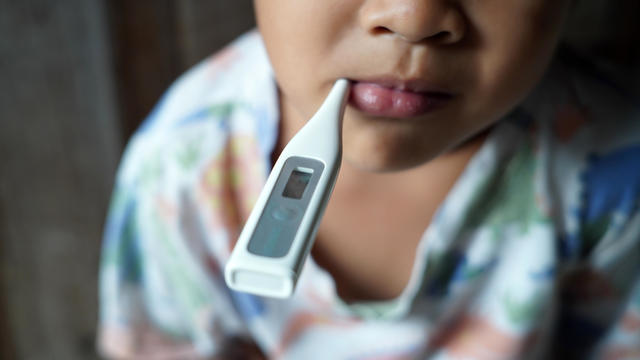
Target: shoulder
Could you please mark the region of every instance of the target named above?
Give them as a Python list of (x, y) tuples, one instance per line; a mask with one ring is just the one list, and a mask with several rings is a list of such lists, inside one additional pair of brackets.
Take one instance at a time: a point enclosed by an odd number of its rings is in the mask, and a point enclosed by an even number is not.
[[(169, 224), (179, 232), (184, 231), (184, 214), (197, 212), (209, 231), (224, 231), (235, 228), (261, 187), (269, 165), (268, 160), (277, 137), (278, 108), (277, 91), (270, 66), (259, 35), (253, 32), (242, 37), (225, 49), (191, 69), (175, 82), (127, 145), (117, 174), (114, 195), (120, 194), (136, 204), (135, 216), (139, 224), (146, 224), (145, 229), (152, 228), (151, 224)], [(119, 209), (113, 208), (111, 213), (117, 213)]]
[[(210, 349), (209, 340), (215, 341), (202, 321), (192, 322), (206, 315), (233, 331), (238, 321), (236, 312), (220, 311), (233, 308), (223, 295), (226, 291), (222, 277), (222, 268), (245, 215), (260, 191), (268, 166), (266, 159), (277, 133), (277, 93), (268, 61), (258, 34), (251, 32), (188, 71), (173, 84), (140, 128), (130, 140), (122, 159), (104, 232), (104, 248), (101, 269), (102, 328), (108, 330), (116, 326), (128, 336), (170, 334), (193, 341), (198, 350)], [(144, 349), (129, 349), (136, 353)]]
[[(546, 125), (548, 146), (552, 147), (563, 157), (556, 157), (555, 160), (565, 159), (579, 163), (582, 183), (593, 181), (594, 176), (602, 178), (598, 186), (616, 185), (621, 190), (629, 186), (640, 186), (640, 143), (640, 102), (633, 98), (596, 70), (569, 63), (563, 65), (566, 74), (564, 87), (556, 93), (556, 102), (550, 102)], [(605, 182), (602, 177), (609, 178)]]
[(185, 73), (172, 84), (146, 119), (130, 140), (123, 157), (119, 173), (119, 180), (130, 182), (166, 176), (167, 171), (179, 176), (194, 176), (204, 164), (224, 150), (231, 137), (254, 138), (260, 151), (268, 152), (275, 140), (277, 125), (277, 92), (271, 68), (260, 36), (255, 30), (242, 36), (219, 52), (204, 60)]
[(169, 88), (140, 128), (138, 134), (159, 127), (175, 125), (175, 122), (188, 117), (195, 111), (212, 104), (234, 101), (247, 100), (248, 95), (258, 87), (267, 85), (272, 79), (272, 71), (260, 35), (255, 30), (243, 35), (221, 50), (200, 62), (177, 79)]
[(540, 162), (539, 170), (540, 184), (555, 216), (565, 238), (571, 240), (567, 247), (570, 253), (576, 251), (583, 255), (587, 254), (606, 238), (618, 238), (623, 231), (635, 231), (640, 237), (640, 229), (630, 229), (633, 219), (640, 211), (640, 104), (611, 82), (602, 74), (567, 61), (553, 66), (534, 98), (528, 105), (534, 119), (535, 134), (534, 140)]

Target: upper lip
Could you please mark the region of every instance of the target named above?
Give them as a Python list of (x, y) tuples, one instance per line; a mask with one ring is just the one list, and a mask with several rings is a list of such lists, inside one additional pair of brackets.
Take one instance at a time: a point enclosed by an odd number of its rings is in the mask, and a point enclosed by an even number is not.
[(355, 83), (369, 83), (396, 90), (430, 94), (452, 96), (452, 92), (443, 87), (428, 81), (418, 78), (409, 78), (405, 79), (401, 78), (385, 76), (378, 76), (380, 77), (375, 77), (356, 79), (350, 79)]

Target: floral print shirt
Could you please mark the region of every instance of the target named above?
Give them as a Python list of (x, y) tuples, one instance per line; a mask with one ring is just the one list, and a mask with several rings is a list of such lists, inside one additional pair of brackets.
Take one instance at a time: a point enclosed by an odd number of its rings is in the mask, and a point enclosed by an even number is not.
[(285, 300), (262, 298), (229, 290), (224, 281), (223, 269), (242, 226), (268, 174), (278, 131), (278, 91), (259, 33), (252, 31), (184, 75), (172, 86), (128, 144), (119, 170), (105, 231), (100, 274), (100, 302), (99, 347), (108, 356), (171, 359), (206, 358), (220, 353), (230, 337), (250, 339), (267, 359), (535, 359), (565, 358), (640, 359), (640, 112), (608, 83), (557, 60), (529, 98), (496, 125), (453, 187), (421, 239), (409, 284), (396, 300), (345, 304), (337, 295), (332, 277), (309, 257), (293, 297)]

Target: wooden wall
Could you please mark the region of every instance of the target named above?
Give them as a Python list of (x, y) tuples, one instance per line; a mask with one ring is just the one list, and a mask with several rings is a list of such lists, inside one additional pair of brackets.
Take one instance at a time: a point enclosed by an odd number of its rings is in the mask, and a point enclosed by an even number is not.
[(254, 25), (250, 1), (180, 0), (0, 0), (0, 359), (57, 359), (68, 360), (96, 358), (94, 340), (97, 315), (97, 268), (103, 222), (119, 156), (128, 137), (171, 81), (187, 68)]
[(233, 39), (238, 35), (254, 26), (252, 2), (248, 0), (233, 1), (219, 0), (106, 0), (110, 21), (110, 31), (113, 42), (112, 53), (116, 75), (116, 84), (119, 103), (122, 109), (123, 131), (128, 137), (168, 85), (182, 72)]
[[(172, 80), (187, 68), (254, 25), (250, 1), (246, 0), (0, 0), (0, 359), (93, 359), (97, 303), (97, 270), (101, 233), (116, 166), (126, 140)], [(611, 10), (609, 0), (582, 0), (569, 36), (586, 51), (613, 58), (619, 65), (613, 70), (628, 67), (638, 75), (639, 48), (636, 40), (640, 32), (636, 20), (640, 12), (638, 0), (618, 1), (619, 7)], [(614, 32), (606, 30), (612, 22), (623, 26)], [(621, 76), (622, 81), (639, 84), (632, 76)], [(605, 17), (593, 18), (594, 9)], [(595, 36), (599, 41), (584, 40)]]
[(5, 312), (3, 317), (4, 327), (8, 329), (12, 356), (18, 359), (92, 359), (96, 301), (95, 277), (102, 220), (122, 139), (117, 121), (118, 110), (114, 95), (109, 45), (105, 32), (106, 25), (101, 4), (97, 1), (75, 0), (57, 1), (32, 0), (4, 2), (0, 5), (1, 65), (0, 117), (2, 124), (0, 135), (0, 208), (1, 264)]

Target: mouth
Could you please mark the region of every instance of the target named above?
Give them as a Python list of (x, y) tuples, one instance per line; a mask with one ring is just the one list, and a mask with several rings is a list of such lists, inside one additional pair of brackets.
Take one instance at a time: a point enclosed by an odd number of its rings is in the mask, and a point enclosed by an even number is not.
[(440, 109), (454, 98), (453, 94), (418, 80), (402, 81), (391, 79), (377, 79), (375, 80), (352, 80), (352, 87), (349, 100), (350, 105), (370, 116), (394, 118), (408, 118), (420, 116)]

